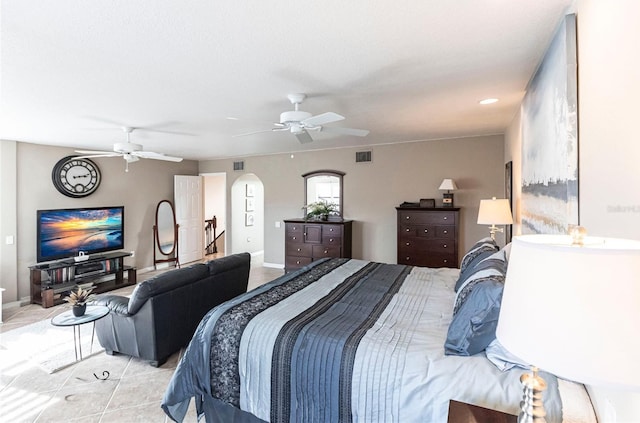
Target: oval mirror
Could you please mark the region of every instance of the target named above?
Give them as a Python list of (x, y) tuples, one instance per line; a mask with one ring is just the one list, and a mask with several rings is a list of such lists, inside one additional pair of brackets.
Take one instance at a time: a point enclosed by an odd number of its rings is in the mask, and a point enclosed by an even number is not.
[(163, 200), (158, 203), (156, 211), (156, 240), (159, 252), (165, 255), (170, 255), (174, 252), (176, 244), (176, 226), (175, 215), (172, 203), (167, 200)]
[(343, 204), (343, 180), (344, 172), (332, 170), (320, 170), (307, 173), (302, 175), (305, 182), (305, 205), (307, 205), (321, 201), (325, 201), (336, 205), (335, 215), (342, 218)]

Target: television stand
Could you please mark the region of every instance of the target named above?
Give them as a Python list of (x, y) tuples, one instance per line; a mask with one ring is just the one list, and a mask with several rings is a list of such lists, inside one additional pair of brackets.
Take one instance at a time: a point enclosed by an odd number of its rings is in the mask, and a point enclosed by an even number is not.
[[(46, 308), (63, 303), (63, 298), (79, 285), (85, 286), (91, 284), (93, 288), (93, 293), (101, 293), (136, 284), (137, 280), (136, 267), (124, 266), (124, 258), (132, 255), (128, 252), (111, 252), (92, 256), (87, 260), (80, 262), (75, 262), (71, 259), (64, 259), (57, 261), (37, 264), (29, 267), (30, 271), (30, 283), (31, 303), (41, 305)], [(125, 270), (127, 274), (126, 280), (124, 276)]]

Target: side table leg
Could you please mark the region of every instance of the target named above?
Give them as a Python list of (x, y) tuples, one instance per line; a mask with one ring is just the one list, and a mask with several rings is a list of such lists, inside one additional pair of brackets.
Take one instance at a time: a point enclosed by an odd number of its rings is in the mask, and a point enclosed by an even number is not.
[[(79, 338), (80, 334), (79, 333), (79, 325), (73, 325), (74, 337), (74, 348), (76, 361), (78, 361), (78, 354)], [(81, 353), (80, 356), (81, 358)]]

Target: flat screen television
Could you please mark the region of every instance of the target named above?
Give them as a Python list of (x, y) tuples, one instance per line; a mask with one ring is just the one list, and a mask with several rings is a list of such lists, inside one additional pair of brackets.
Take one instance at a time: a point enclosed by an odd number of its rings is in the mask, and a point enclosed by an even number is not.
[(37, 210), (37, 262), (44, 262), (76, 256), (81, 251), (90, 254), (118, 250), (124, 248), (124, 206), (116, 206), (112, 207), (80, 208), (69, 209)]

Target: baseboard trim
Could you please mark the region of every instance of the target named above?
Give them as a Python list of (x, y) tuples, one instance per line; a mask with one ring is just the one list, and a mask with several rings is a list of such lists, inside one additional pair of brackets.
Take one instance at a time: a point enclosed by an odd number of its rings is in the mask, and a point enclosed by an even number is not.
[(284, 265), (282, 264), (273, 263), (269, 263), (265, 262), (264, 264), (263, 262), (263, 267), (273, 268), (280, 269), (284, 269)]

